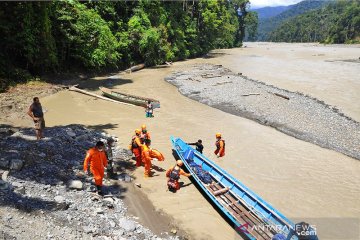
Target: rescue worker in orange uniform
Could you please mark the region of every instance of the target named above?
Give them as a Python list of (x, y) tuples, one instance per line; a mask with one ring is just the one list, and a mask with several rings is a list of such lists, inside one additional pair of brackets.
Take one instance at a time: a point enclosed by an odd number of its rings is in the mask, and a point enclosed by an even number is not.
[(177, 162), (175, 166), (168, 169), (166, 173), (166, 177), (168, 178), (167, 185), (169, 190), (173, 192), (175, 192), (180, 189), (180, 185), (178, 181), (179, 181), (181, 175), (188, 177), (192, 176), (191, 175), (190, 173), (187, 173), (181, 169), (181, 167), (183, 164), (182, 160), (177, 160)]
[(142, 160), (144, 164), (145, 168), (144, 177), (146, 178), (151, 176), (151, 170), (150, 172), (151, 166), (151, 161), (152, 159), (150, 155), (150, 148), (151, 140), (149, 139), (145, 139), (144, 144), (142, 150)]
[(140, 129), (136, 129), (135, 132), (135, 134), (132, 139), (131, 146), (131, 150), (133, 153), (135, 157), (136, 161), (136, 166), (139, 167), (141, 166), (142, 159), (141, 155), (143, 144), (141, 142), (140, 137), (141, 131)]
[(141, 131), (140, 138), (142, 144), (144, 144), (145, 139), (151, 139), (150, 135), (151, 134), (147, 131), (146, 126), (144, 123), (141, 127)]
[(83, 169), (85, 173), (89, 174), (88, 170), (88, 166), (90, 163), (90, 170), (93, 175), (98, 194), (102, 195), (102, 183), (104, 175), (104, 168), (106, 168), (108, 162), (104, 149), (105, 149), (105, 145), (102, 141), (98, 141), (95, 147), (89, 149), (86, 155), (84, 162)]
[(223, 157), (225, 154), (225, 140), (223, 140), (220, 133), (216, 133), (216, 139), (217, 139), (215, 143), (216, 147), (216, 150), (214, 152), (216, 156), (217, 154), (217, 157)]

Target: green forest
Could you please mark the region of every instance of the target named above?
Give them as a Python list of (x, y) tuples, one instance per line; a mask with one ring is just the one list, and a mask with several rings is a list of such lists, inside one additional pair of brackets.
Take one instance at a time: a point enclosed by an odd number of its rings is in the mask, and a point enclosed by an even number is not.
[(266, 18), (259, 18), (259, 22), (257, 40), (260, 41), (270, 41), (269, 36), (271, 32), (275, 30), (285, 22), (287, 22), (291, 19), (295, 17), (315, 9), (321, 8), (322, 7), (329, 3), (330, 0), (305, 0), (291, 6), (288, 6), (286, 10), (272, 17)]
[(315, 10), (302, 14), (287, 21), (271, 33), (268, 39), (269, 41), (282, 42), (317, 42), (334, 44), (347, 43), (360, 43), (360, 2), (357, 0), (348, 1), (342, 0), (340, 1), (333, 2), (320, 9)]
[(194, 1), (190, 0), (176, 1), (145, 0), (135, 1), (89, 1), (65, 0), (67, 1), (9, 2), (0, 2), (0, 32), (2, 39), (0, 43), (0, 90), (4, 90), (10, 84), (27, 81), (35, 76), (40, 76), (47, 73), (56, 73), (69, 72), (77, 70), (88, 71), (98, 71), (106, 69), (123, 69), (138, 63), (145, 63), (148, 67), (166, 62), (196, 57), (218, 48), (228, 48), (241, 46), (246, 30), (246, 22), (254, 26), (254, 16), (250, 14), (252, 20), (247, 20), (247, 10), (248, 0), (204, 0)]

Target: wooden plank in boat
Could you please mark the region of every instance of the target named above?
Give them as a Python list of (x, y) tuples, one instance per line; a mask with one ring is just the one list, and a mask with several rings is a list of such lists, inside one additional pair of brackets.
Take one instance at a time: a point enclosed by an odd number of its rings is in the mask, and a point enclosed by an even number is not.
[[(226, 194), (220, 195), (216, 197), (221, 199), (227, 204), (223, 206), (241, 223), (244, 224), (248, 224), (248, 226), (252, 227), (256, 225), (258, 225), (262, 223), (258, 218), (256, 218), (243, 206), (233, 197), (231, 195), (228, 191)], [(257, 230), (250, 233), (256, 237), (256, 239), (271, 239), (271, 237), (275, 234), (273, 234), (269, 231), (264, 231), (261, 229), (257, 229)], [(212, 193), (213, 193), (220, 190), (224, 188), (218, 183), (214, 183), (208, 186)]]

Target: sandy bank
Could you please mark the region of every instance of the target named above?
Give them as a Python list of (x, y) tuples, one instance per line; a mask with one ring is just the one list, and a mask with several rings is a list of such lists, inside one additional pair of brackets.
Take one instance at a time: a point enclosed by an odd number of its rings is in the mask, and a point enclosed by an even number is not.
[(265, 125), (273, 127), (278, 130), (296, 138), (316, 144), (322, 147), (329, 148), (354, 158), (360, 160), (360, 124), (352, 119), (339, 112), (339, 110), (317, 99), (312, 98), (298, 92), (292, 92), (265, 84), (234, 73), (220, 65), (201, 64), (193, 66), (190, 70), (177, 72), (167, 77), (166, 80), (178, 87), (181, 93), (193, 99), (226, 112), (250, 119)]

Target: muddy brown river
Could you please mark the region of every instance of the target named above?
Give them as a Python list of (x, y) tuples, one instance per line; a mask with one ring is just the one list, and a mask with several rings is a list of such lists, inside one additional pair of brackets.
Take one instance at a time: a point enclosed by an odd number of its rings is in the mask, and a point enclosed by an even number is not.
[[(166, 158), (165, 162), (152, 162), (165, 170), (174, 164), (169, 137), (172, 135), (181, 137), (187, 141), (202, 139), (205, 147), (204, 154), (213, 160), (289, 218), (296, 222), (304, 220), (316, 225), (320, 239), (359, 239), (360, 199), (360, 161), (348, 157), (344, 155), (294, 138), (252, 121), (217, 110), (182, 96), (175, 87), (164, 81), (164, 77), (177, 70), (186, 69), (189, 64), (209, 62), (222, 65), (251, 78), (293, 91), (303, 92), (337, 107), (347, 115), (358, 121), (360, 120), (360, 64), (357, 60), (360, 56), (360, 46), (325, 46), (314, 44), (294, 44), (246, 43), (247, 48), (216, 51), (212, 58), (202, 58), (176, 63), (170, 67), (146, 69), (130, 74), (119, 74), (111, 80), (94, 79), (82, 84), (94, 89), (101, 85), (110, 86), (124, 92), (156, 98), (161, 101), (161, 108), (156, 110), (154, 119), (145, 118), (144, 108), (112, 103), (77, 93), (64, 91), (43, 99), (43, 107), (47, 109), (46, 120), (49, 126), (79, 123), (108, 131), (119, 136), (121, 146), (127, 147), (134, 130), (146, 123), (153, 139), (153, 147), (163, 152)], [(167, 192), (165, 173), (157, 170), (151, 179), (143, 179), (143, 168), (134, 171), (135, 181), (141, 183), (142, 189), (153, 203), (155, 208), (173, 216), (178, 223), (189, 235), (191, 239), (235, 239), (240, 238), (231, 227), (205, 199), (187, 178), (182, 177), (185, 187), (175, 194)], [(226, 156), (220, 160), (213, 157), (215, 132), (221, 132), (226, 142)]]

